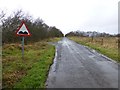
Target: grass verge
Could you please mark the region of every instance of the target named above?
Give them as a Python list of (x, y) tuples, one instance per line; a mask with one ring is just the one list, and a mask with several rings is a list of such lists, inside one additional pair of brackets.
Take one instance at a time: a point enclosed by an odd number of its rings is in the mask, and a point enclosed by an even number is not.
[[(99, 52), (114, 60), (118, 62), (120, 62), (118, 58), (120, 58), (120, 56), (118, 56), (118, 43), (116, 38), (114, 37), (109, 37), (105, 38), (105, 37), (101, 39), (100, 37), (98, 38), (94, 38), (93, 40), (89, 37), (70, 37), (68, 38), (78, 43), (83, 45), (88, 46), (93, 49), (94, 49)], [(101, 41), (103, 39), (102, 43), (101, 45)]]
[[(19, 44), (7, 44), (3, 46), (3, 52), (2, 57), (3, 55), (2, 63), (3, 75), (2, 73), (3, 78), (2, 79), (3, 83), (3, 88), (45, 88), (45, 82), (47, 78), (48, 72), (51, 64), (52, 64), (55, 52), (55, 47), (51, 45), (50, 45), (46, 42), (50, 40), (44, 40), (46, 41), (41, 41), (36, 43), (25, 45), (25, 53), (24, 60), (22, 60), (21, 55), (21, 45)], [(51, 40), (50, 41), (54, 40), (53, 41), (61, 40), (56, 38)]]

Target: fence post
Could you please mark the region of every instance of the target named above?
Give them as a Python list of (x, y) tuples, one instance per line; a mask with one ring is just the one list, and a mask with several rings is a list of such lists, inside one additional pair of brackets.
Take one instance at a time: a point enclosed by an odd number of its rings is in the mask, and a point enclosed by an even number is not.
[(103, 36), (101, 40), (101, 45), (103, 45)]

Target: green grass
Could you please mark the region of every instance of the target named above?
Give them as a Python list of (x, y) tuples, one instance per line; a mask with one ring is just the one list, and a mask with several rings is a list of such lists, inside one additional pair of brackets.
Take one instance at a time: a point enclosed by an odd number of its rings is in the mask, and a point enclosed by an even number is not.
[(55, 39), (42, 41), (36, 43), (25, 45), (25, 53), (24, 60), (22, 60), (21, 53), (21, 44), (7, 44), (3, 46), (3, 55), (2, 53), (3, 59), (2, 58), (3, 68), (3, 80), (2, 78), (3, 84), (3, 88), (45, 88), (45, 82), (47, 78), (48, 72), (51, 64), (52, 64), (55, 52), (55, 47), (46, 43), (49, 41), (56, 41), (61, 39), (59, 39), (53, 38)]
[(116, 42), (116, 38), (115, 37), (103, 38), (104, 41), (102, 46), (100, 40), (102, 39), (100, 38), (94, 38), (93, 42), (92, 40), (91, 42), (91, 38), (87, 37), (69, 37), (69, 39), (74, 40), (76, 42), (89, 47), (96, 50), (97, 51), (101, 53), (114, 60), (118, 62), (120, 62), (118, 58), (120, 58), (120, 56), (118, 56), (118, 44)]
[(28, 87), (26, 88), (44, 88), (45, 86), (44, 85), (47, 77), (47, 73), (49, 69), (49, 67), (52, 63), (53, 58), (54, 54), (54, 47), (49, 46), (47, 49), (50, 49), (48, 50), (43, 51), (43, 53), (38, 61), (32, 65), (31, 69), (29, 70), (26, 76), (21, 79), (19, 83), (15, 84), (15, 86), (13, 87), (18, 88), (22, 88), (20, 87), (24, 88)]
[(45, 41), (50, 42), (56, 42), (62, 39), (57, 37), (55, 38), (46, 39)]

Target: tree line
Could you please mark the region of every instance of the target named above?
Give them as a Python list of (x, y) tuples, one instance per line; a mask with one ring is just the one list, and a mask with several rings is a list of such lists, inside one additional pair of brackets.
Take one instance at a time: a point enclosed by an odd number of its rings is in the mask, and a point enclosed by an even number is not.
[(34, 20), (30, 15), (26, 14), (24, 14), (22, 10), (20, 10), (15, 12), (14, 11), (13, 15), (8, 16), (6, 17), (4, 12), (1, 12), (0, 17), (1, 21), (0, 24), (1, 22), (0, 28), (2, 28), (2, 43), (12, 43), (19, 42), (21, 38), (22, 37), (17, 37), (15, 34), (15, 33), (17, 29), (20, 25), (22, 21), (25, 21), (25, 23), (29, 29), (31, 34), (32, 34), (32, 36), (28, 38), (29, 37), (26, 37), (28, 42), (34, 42), (48, 38), (59, 37), (63, 37), (63, 33), (57, 28), (54, 26), (49, 26), (45, 23), (44, 23), (42, 19), (38, 18)]
[(70, 32), (65, 35), (66, 37), (69, 36), (74, 36), (87, 37), (119, 37), (120, 35), (119, 34), (115, 34), (113, 35), (108, 33), (102, 32), (104, 33), (100, 33), (95, 31), (90, 31), (86, 32), (82, 31), (72, 31)]

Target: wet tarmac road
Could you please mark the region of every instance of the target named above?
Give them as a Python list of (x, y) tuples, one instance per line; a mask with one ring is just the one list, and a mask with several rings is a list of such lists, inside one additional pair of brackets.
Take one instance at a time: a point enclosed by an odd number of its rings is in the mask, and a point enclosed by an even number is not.
[(49, 88), (118, 88), (118, 64), (104, 57), (100, 54), (79, 44), (76, 43), (66, 38), (64, 38), (56, 44), (56, 54), (53, 65), (52, 65), (50, 70), (49, 73), (48, 78), (46, 82), (46, 87)]

